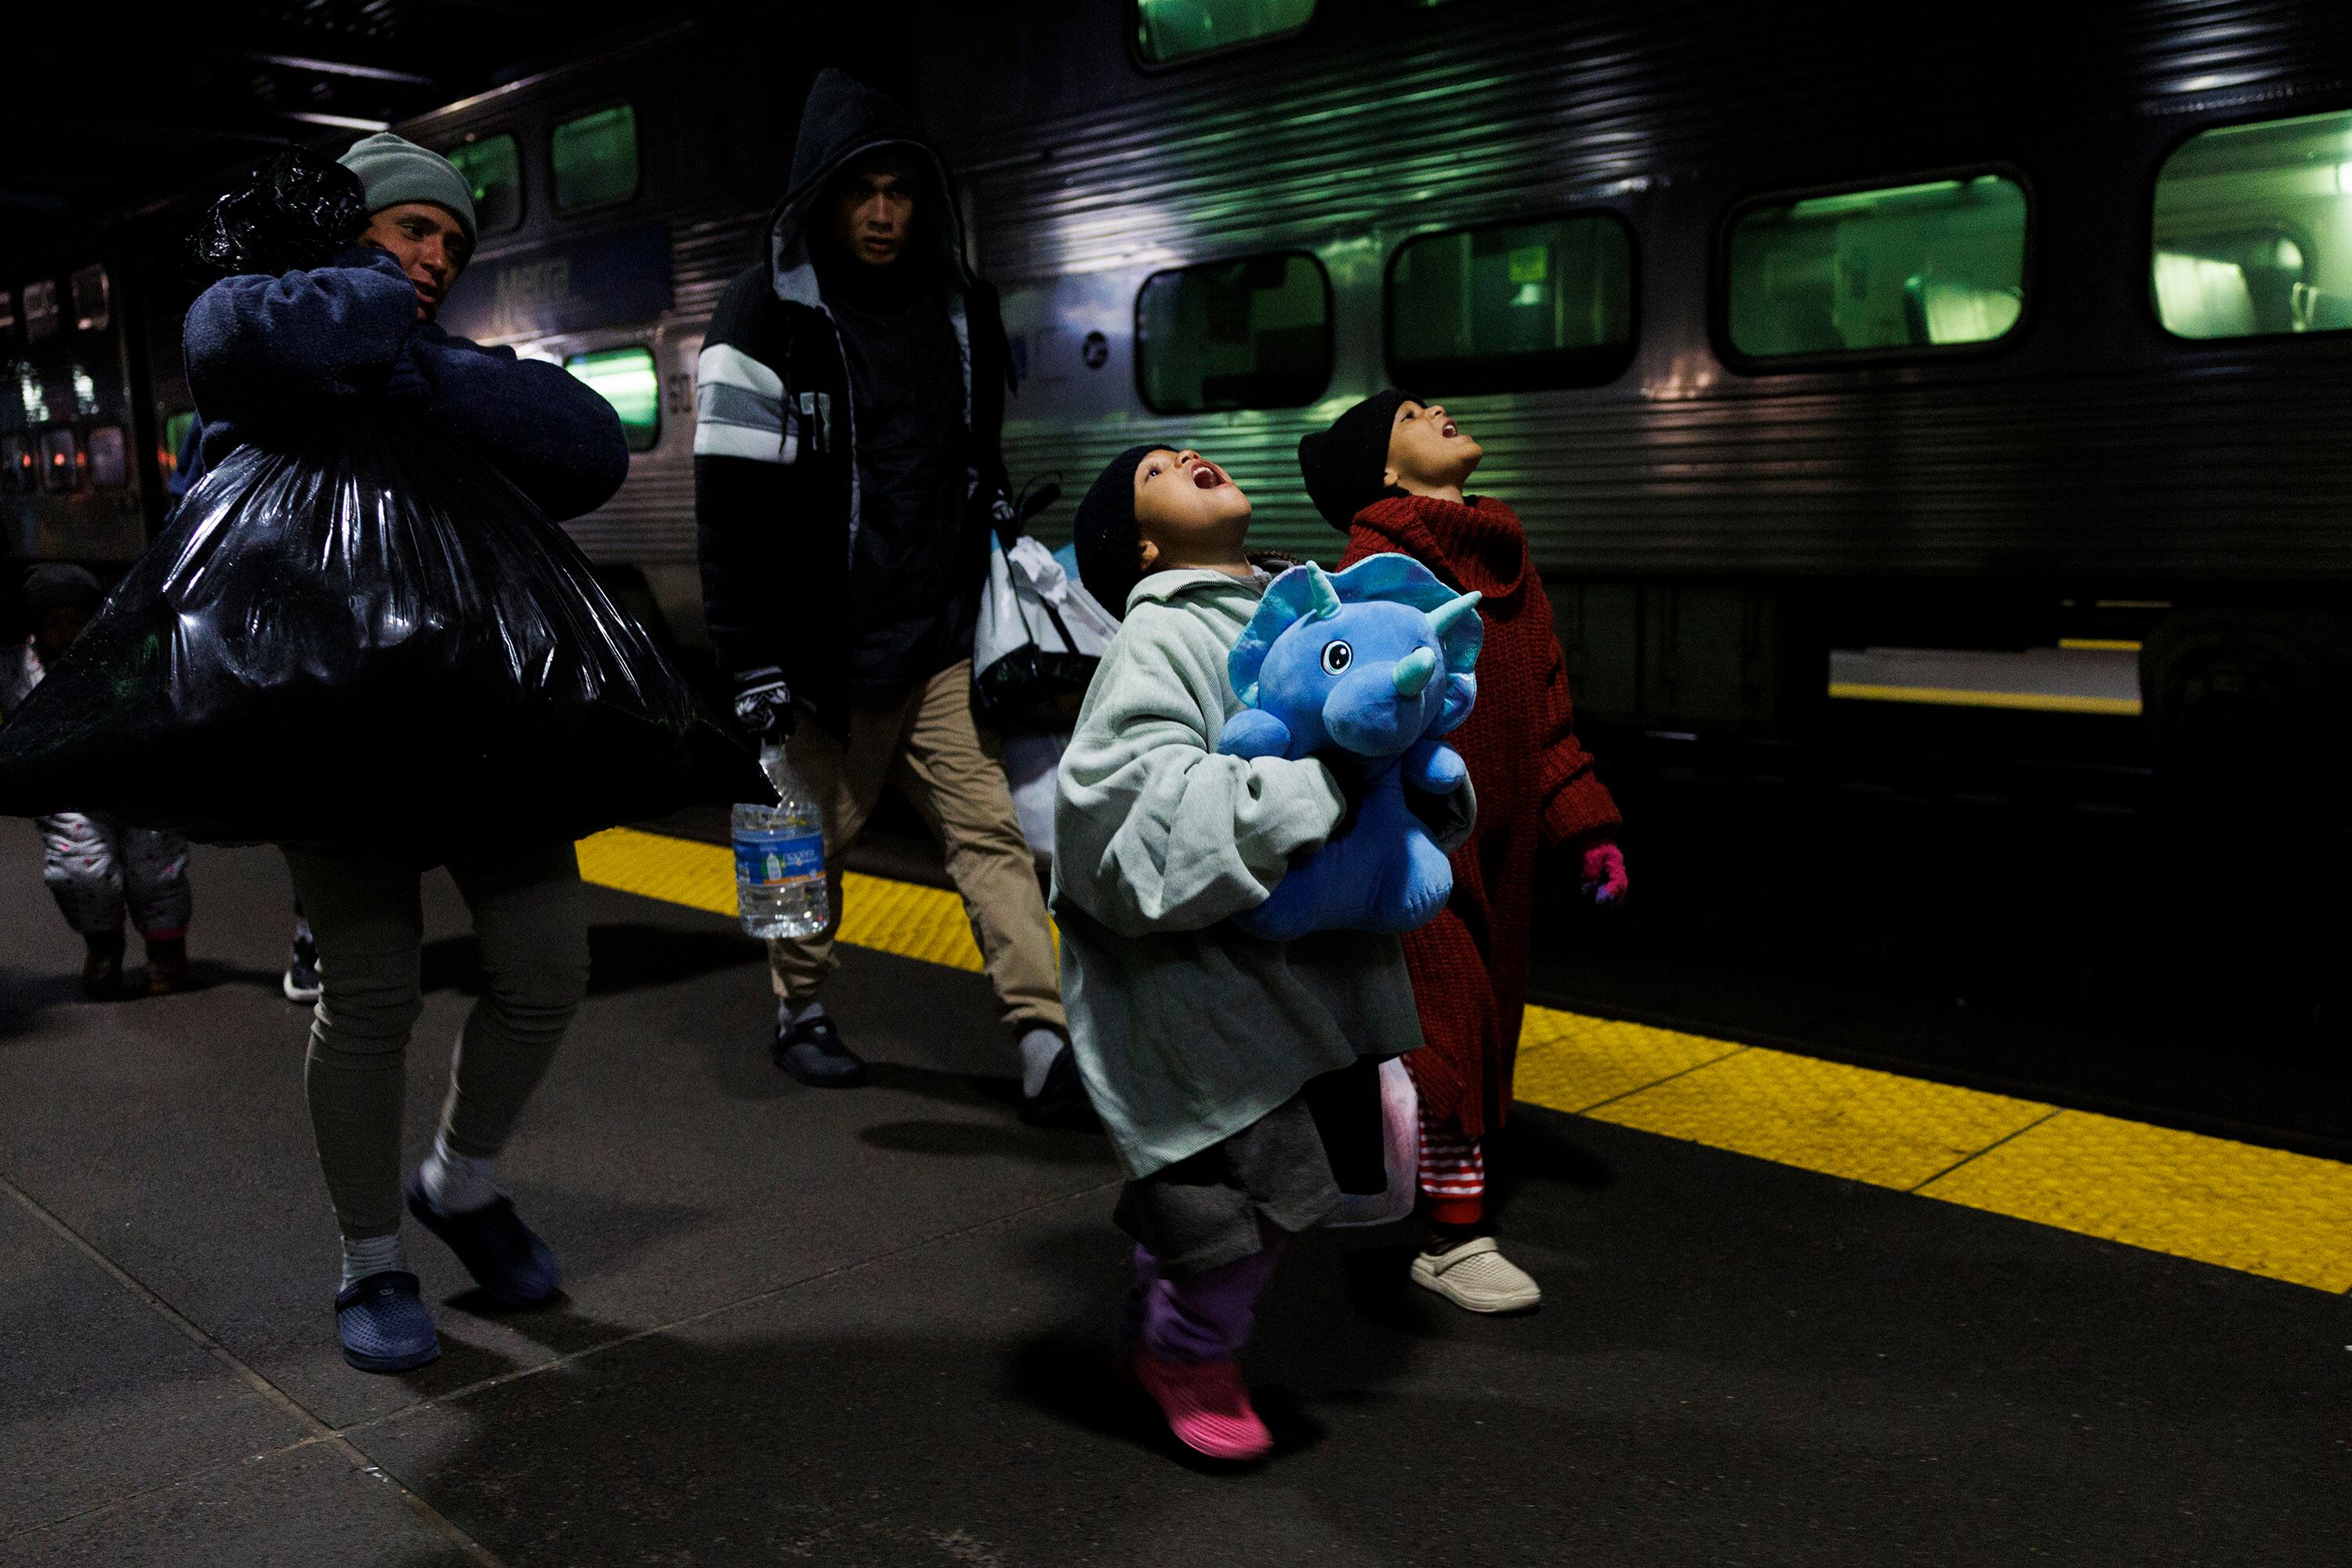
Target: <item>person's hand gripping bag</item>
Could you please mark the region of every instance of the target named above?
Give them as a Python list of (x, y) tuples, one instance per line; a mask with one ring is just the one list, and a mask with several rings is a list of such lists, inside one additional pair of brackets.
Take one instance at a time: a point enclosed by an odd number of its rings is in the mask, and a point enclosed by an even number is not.
[(211, 471), (0, 737), (0, 813), (97, 810), (215, 844), (271, 841), (431, 862), (478, 847), (558, 841), (698, 803), (770, 797), (747, 740), (703, 704), (644, 630), (606, 596), (575, 545), (485, 460), (421, 416), (376, 401), (237, 451)]

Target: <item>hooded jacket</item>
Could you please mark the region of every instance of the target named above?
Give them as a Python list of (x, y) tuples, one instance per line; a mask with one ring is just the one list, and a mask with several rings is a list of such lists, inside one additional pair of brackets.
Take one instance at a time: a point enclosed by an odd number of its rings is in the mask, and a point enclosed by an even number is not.
[(178, 489), (184, 492), (238, 446), (314, 418), (321, 409), (374, 397), (415, 405), (486, 458), (553, 521), (592, 511), (616, 493), (629, 472), (629, 452), (617, 414), (600, 395), (556, 364), (520, 359), (511, 347), (486, 348), (416, 319), (416, 295), (397, 260), (382, 248), (362, 246), (314, 270), (231, 277), (213, 285), (191, 306), (183, 330), (186, 370), (198, 416), (184, 449)]
[[(967, 265), (958, 207), (944, 163), (899, 106), (831, 68), (819, 74), (803, 110), (787, 191), (769, 221), (766, 258), (735, 279), (718, 302), (698, 362), (695, 453), (698, 534), (707, 623), (722, 668), (740, 685), (782, 677), (799, 704), (835, 734), (845, 734), (850, 695), (859, 686), (937, 670), (969, 654), (992, 525), (1012, 516), (999, 441), (1011, 363), (995, 294)], [(917, 173), (915, 246), (895, 265), (931, 270), (961, 362), (963, 427), (940, 432), (966, 454), (962, 514), (935, 536), (866, 541), (867, 508), (861, 491), (850, 358), (811, 247), (824, 239), (821, 205), (835, 178), (859, 155), (885, 147), (911, 153)], [(881, 653), (873, 652), (876, 628), (887, 628)]]

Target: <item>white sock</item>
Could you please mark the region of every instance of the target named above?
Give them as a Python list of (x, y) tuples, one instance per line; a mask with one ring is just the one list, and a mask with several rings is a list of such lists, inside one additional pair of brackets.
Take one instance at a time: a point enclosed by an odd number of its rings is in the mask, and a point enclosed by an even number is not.
[(392, 1270), (405, 1270), (407, 1267), (399, 1234), (395, 1233), (387, 1236), (364, 1238), (341, 1237), (342, 1270), (341, 1288), (346, 1288), (360, 1279), (377, 1273)]
[(809, 1020), (825, 1016), (825, 1010), (821, 1001), (812, 1000), (796, 1005), (788, 998), (780, 997), (778, 1003), (778, 1016), (780, 1027), (791, 1028)]
[(464, 1213), (488, 1205), (500, 1194), (496, 1183), (495, 1159), (468, 1156), (449, 1149), (446, 1132), (437, 1132), (434, 1148), (420, 1168), (420, 1183), (429, 1202), (445, 1215)]
[(1036, 1025), (1025, 1031), (1020, 1038), (1019, 1047), (1023, 1063), (1023, 1093), (1025, 1098), (1034, 1098), (1044, 1088), (1048, 1071), (1066, 1042), (1060, 1032), (1049, 1026)]

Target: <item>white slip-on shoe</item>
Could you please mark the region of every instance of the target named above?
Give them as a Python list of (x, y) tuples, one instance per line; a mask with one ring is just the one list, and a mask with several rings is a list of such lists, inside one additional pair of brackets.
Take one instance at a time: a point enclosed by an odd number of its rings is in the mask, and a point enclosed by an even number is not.
[(1522, 1312), (1536, 1309), (1542, 1301), (1541, 1289), (1530, 1276), (1502, 1256), (1495, 1237), (1482, 1236), (1439, 1255), (1423, 1251), (1414, 1258), (1410, 1271), (1413, 1281), (1471, 1311), (1490, 1314)]

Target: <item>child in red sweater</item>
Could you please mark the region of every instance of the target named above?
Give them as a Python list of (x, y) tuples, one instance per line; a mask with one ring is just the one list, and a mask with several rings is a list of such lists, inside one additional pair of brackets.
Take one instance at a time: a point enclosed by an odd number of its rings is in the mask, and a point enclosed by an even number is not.
[(1478, 667), (1478, 705), (1447, 741), (1465, 758), (1480, 810), (1471, 839), (1451, 854), (1455, 887), (1447, 910), (1402, 940), (1427, 1047), (1406, 1058), (1422, 1102), (1422, 1185), (1433, 1235), (1411, 1269), (1414, 1281), (1475, 1312), (1524, 1311), (1540, 1304), (1540, 1287), (1501, 1253), (1486, 1217), (1483, 1140), (1506, 1114), (1527, 992), (1529, 932), (1538, 849), (1564, 847), (1578, 857), (1585, 894), (1605, 904), (1623, 898), (1628, 882), (1614, 837), (1622, 818), (1574, 731), (1562, 651), (1519, 520), (1492, 497), (1466, 498), (1463, 490), (1484, 452), (1439, 406), (1391, 389), (1367, 399), (1298, 445), (1308, 495), (1326, 520), (1350, 535), (1341, 565), (1383, 551), (1410, 554), (1458, 591), (1478, 591), (1486, 637)]

